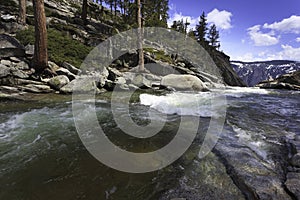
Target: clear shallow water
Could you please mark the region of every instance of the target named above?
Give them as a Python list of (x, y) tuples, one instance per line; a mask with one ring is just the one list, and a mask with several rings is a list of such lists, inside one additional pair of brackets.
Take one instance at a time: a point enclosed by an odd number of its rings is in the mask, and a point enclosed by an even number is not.
[[(75, 128), (70, 101), (64, 102), (38, 103), (33, 102), (19, 103), (16, 110), (16, 103), (10, 102), (5, 102), (5, 108), (0, 114), (0, 199), (138, 199), (163, 199), (166, 194), (172, 194), (175, 188), (183, 190), (194, 190), (198, 191), (211, 187), (206, 184), (217, 184), (220, 190), (226, 191), (226, 186), (221, 186), (215, 182), (222, 180), (233, 187), (235, 186), (222, 167), (213, 168), (221, 164), (216, 162), (212, 154), (203, 160), (197, 158), (197, 151), (201, 142), (201, 135), (196, 141), (192, 148), (180, 159), (172, 165), (160, 171), (143, 174), (130, 174), (116, 171), (100, 163), (89, 154), (81, 142)], [(227, 106), (226, 123), (221, 138), (233, 138), (235, 142), (248, 147), (271, 166), (273, 161), (269, 157), (271, 145), (282, 145), (279, 137), (293, 137), (300, 134), (299, 126), (300, 122), (300, 94), (296, 92), (280, 91), (274, 91), (246, 88), (229, 88), (225, 90), (216, 90), (211, 93), (196, 94), (176, 93), (161, 97), (150, 95), (141, 95), (141, 103), (130, 104), (130, 112), (133, 120), (140, 124), (148, 124), (149, 112), (151, 112), (154, 120), (162, 120), (163, 113), (168, 115), (164, 129), (156, 136), (147, 140), (137, 139), (122, 133), (113, 119), (110, 109), (110, 103), (105, 101), (96, 101), (96, 111), (98, 119), (109, 139), (122, 148), (136, 152), (147, 152), (163, 147), (175, 136), (180, 120), (180, 114), (201, 118), (199, 130), (200, 135), (206, 131), (211, 116), (219, 114), (211, 109), (210, 99), (221, 94), (227, 96), (227, 104), (217, 104), (217, 106)], [(120, 109), (126, 116), (126, 110), (124, 104), (120, 103)], [(242, 198), (241, 194), (233, 189), (231, 193)], [(206, 176), (207, 182), (203, 181)]]

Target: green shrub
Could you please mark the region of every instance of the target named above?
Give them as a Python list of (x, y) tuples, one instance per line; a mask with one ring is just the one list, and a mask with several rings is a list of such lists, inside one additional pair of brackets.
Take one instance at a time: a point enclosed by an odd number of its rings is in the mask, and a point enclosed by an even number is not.
[[(51, 28), (49, 29), (48, 30), (48, 48), (49, 60), (50, 60), (58, 64), (60, 64), (64, 62), (68, 62), (75, 66), (79, 68), (82, 62), (92, 49), (92, 47), (85, 46), (85, 45), (76, 40), (73, 40), (71, 37), (64, 33)], [(34, 44), (35, 39), (34, 36), (34, 27), (30, 26), (27, 30), (23, 30), (17, 33), (17, 39), (24, 45), (30, 44)]]
[(165, 54), (165, 52), (161, 50), (159, 50), (152, 48), (144, 48), (144, 51), (147, 52), (151, 53), (155, 55), (156, 59), (161, 61), (171, 63), (173, 62), (170, 56)]
[(13, 0), (0, 0), (0, 7), (5, 7), (5, 9), (9, 9), (11, 11), (18, 11), (18, 7), (17, 3)]

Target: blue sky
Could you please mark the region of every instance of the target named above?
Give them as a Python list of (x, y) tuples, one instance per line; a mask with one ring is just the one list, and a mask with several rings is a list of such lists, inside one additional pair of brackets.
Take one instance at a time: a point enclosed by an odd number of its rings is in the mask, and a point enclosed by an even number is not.
[(265, 60), (284, 59), (300, 61), (300, 0), (211, 0), (169, 0), (170, 7), (169, 16), (170, 18), (168, 22), (171, 25), (174, 20), (187, 19), (194, 27), (203, 11), (207, 14), (208, 22), (216, 24), (220, 33), (221, 49), (230, 56), (232, 60), (250, 61)]

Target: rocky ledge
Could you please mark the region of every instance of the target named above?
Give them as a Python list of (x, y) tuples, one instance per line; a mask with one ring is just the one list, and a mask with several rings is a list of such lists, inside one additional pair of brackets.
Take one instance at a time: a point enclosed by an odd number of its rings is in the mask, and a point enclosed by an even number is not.
[(133, 52), (125, 54), (125, 61), (117, 60), (109, 66), (101, 67), (96, 72), (90, 71), (83, 72), (65, 61), (59, 65), (53, 62), (49, 61), (49, 72), (45, 71), (42, 76), (35, 74), (35, 70), (31, 65), (31, 61), (34, 51), (31, 45), (24, 47), (15, 38), (1, 33), (0, 38), (1, 49), (0, 50), (0, 97), (7, 99), (11, 99), (22, 98), (27, 93), (53, 93), (70, 94), (75, 90), (81, 92), (91, 91), (96, 89), (96, 93), (100, 93), (116, 89), (123, 90), (149, 89), (152, 90), (184, 90), (207, 91), (209, 87), (216, 87), (215, 83), (222, 84), (226, 83), (222, 80), (218, 80), (218, 78), (200, 71), (192, 67), (186, 67), (187, 64), (184, 60), (173, 64), (156, 60), (154, 55), (145, 52), (145, 70), (142, 74), (136, 69), (137, 62), (130, 62), (130, 60), (137, 61), (137, 53)]
[(283, 89), (296, 90), (300, 90), (300, 71), (296, 71), (296, 72), (290, 74), (286, 74), (279, 77), (277, 79), (260, 82), (257, 86), (261, 88), (274, 89)]

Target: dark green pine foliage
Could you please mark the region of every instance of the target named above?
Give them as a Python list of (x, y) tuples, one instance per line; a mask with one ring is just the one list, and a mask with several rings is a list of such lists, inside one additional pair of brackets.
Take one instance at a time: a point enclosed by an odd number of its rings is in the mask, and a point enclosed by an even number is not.
[(171, 27), (171, 29), (181, 33), (185, 33), (185, 26), (183, 20), (184, 19), (177, 21), (173, 21), (173, 23)]
[(206, 17), (204, 11), (200, 17), (199, 23), (197, 26), (196, 24), (195, 37), (197, 40), (201, 45), (205, 45), (207, 44), (206, 37), (208, 29), (207, 26), (208, 25)]
[(167, 28), (168, 12), (169, 8), (168, 3), (169, 5), (169, 0), (143, 0), (142, 3), (143, 4), (142, 13), (144, 21), (144, 25), (148, 27), (162, 27)]
[(209, 30), (208, 37), (209, 43), (213, 48), (218, 49), (220, 48), (219, 33), (215, 24), (211, 25)]

